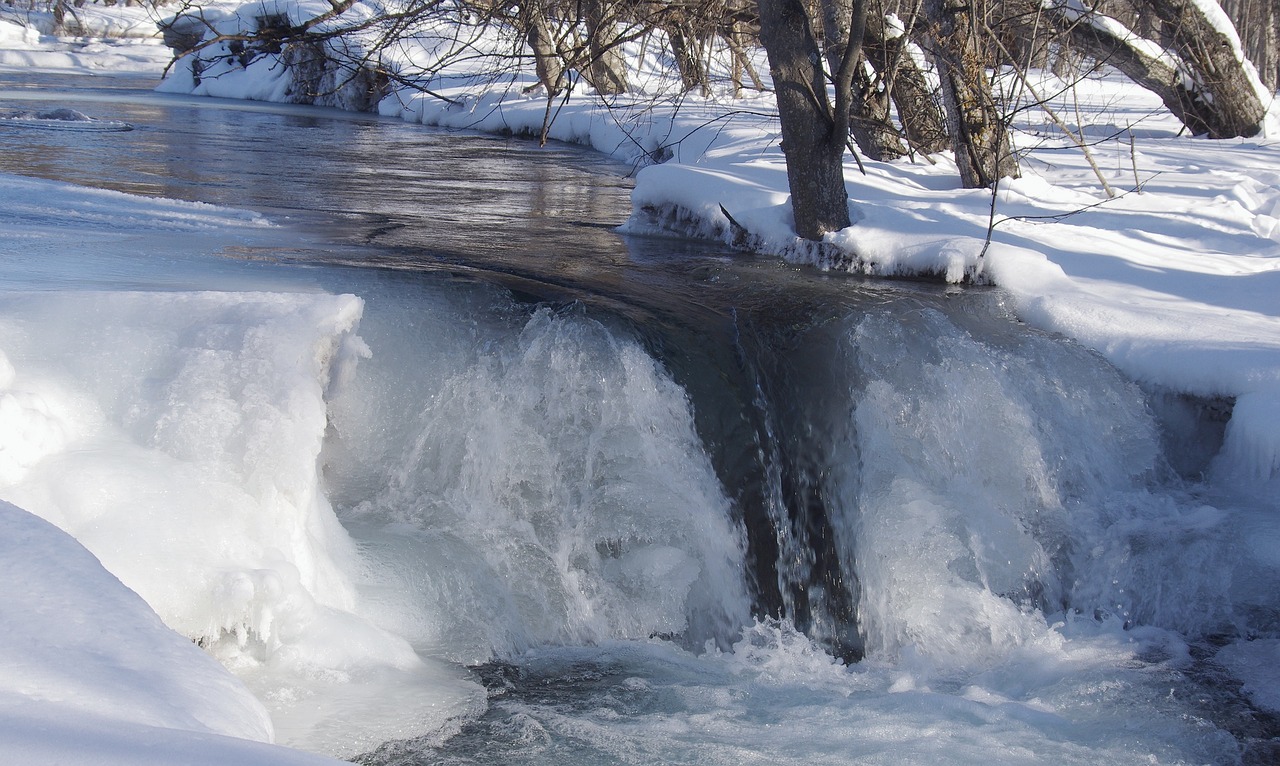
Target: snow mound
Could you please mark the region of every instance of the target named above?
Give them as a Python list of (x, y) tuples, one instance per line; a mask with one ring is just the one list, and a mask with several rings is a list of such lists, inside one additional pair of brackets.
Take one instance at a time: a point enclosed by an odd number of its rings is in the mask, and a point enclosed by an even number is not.
[(0, 500), (0, 579), (6, 586), (0, 601), (5, 618), (0, 644), (0, 735), (10, 762), (108, 765), (150, 763), (322, 764), (330, 760), (265, 745), (272, 739), (272, 726), (265, 709), (240, 681), (187, 639), (168, 629), (138, 595), (122, 585), (78, 542), (49, 523), (9, 503)]

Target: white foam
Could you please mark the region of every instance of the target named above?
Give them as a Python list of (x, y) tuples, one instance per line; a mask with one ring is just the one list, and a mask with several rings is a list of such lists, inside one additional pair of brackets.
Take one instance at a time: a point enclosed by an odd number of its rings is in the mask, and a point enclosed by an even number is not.
[(364, 332), (375, 354), (347, 394), (335, 401), (335, 447), (351, 464), (330, 463), (345, 485), (374, 488), (370, 495), (353, 494), (346, 515), (373, 557), (387, 564), (369, 584), (382, 615), (416, 643), (465, 661), (482, 660), (538, 644), (677, 634), (697, 643), (734, 632), (747, 616), (741, 533), (730, 524), (728, 504), (694, 430), (685, 394), (638, 344), (579, 314), (539, 310), (522, 325), (518, 317), (486, 319), (460, 329), (446, 302), (435, 298), (367, 319)]

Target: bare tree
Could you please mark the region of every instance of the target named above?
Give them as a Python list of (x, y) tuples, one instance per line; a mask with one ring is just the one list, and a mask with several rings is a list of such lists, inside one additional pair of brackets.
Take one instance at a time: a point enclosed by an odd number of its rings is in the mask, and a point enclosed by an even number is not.
[(1254, 64), (1264, 85), (1272, 92), (1280, 88), (1280, 6), (1273, 0), (1222, 0), (1222, 6), (1238, 30), (1246, 57)]
[(546, 92), (548, 99), (555, 99), (566, 87), (568, 74), (566, 64), (555, 33), (542, 5), (538, 3), (524, 3), (519, 8), (517, 17), (534, 59), (536, 76)]
[[(873, 92), (862, 97), (867, 99), (882, 98), (886, 92), (894, 104), (901, 127), (901, 137), (913, 151), (932, 154), (949, 148), (950, 143), (939, 97), (918, 64), (912, 50), (919, 51), (908, 37), (906, 30), (914, 26), (919, 10), (919, 2), (899, 10), (906, 13), (905, 27), (887, 24), (886, 7), (880, 0), (870, 0), (866, 21), (863, 47), (868, 63), (875, 73), (875, 79), (868, 86)], [(877, 115), (874, 119), (884, 119), (882, 107), (878, 105), (873, 109), (855, 111), (854, 130), (856, 138), (860, 121), (870, 120), (872, 111)], [(883, 158), (867, 152), (874, 159), (889, 159), (898, 147), (892, 146)]]
[(983, 42), (986, 30), (981, 13), (986, 5), (979, 0), (924, 0), (923, 12), (927, 27), (927, 50), (937, 69), (952, 144), (963, 185), (968, 188), (991, 187), (1000, 177), (1017, 176), (1018, 172), (1002, 113), (993, 96), (987, 72), (990, 60)]
[(827, 76), (810, 15), (802, 0), (759, 0), (761, 40), (769, 60), (779, 114), (795, 230), (800, 237), (818, 242), (826, 234), (851, 225), (843, 169), (843, 157), (849, 132), (853, 71), (859, 60), (865, 7), (865, 0), (854, 0), (846, 42), (834, 78), (834, 102), (828, 94)]
[(586, 68), (587, 78), (596, 91), (603, 95), (615, 95), (624, 93), (628, 90), (626, 63), (622, 52), (623, 34), (619, 31), (624, 5), (610, 0), (582, 0), (589, 53), (589, 64)]

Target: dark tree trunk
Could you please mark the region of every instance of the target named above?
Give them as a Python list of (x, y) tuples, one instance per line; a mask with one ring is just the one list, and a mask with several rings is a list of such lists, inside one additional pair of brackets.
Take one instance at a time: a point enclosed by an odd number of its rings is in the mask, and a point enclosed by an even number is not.
[(521, 22), (524, 27), (525, 38), (533, 53), (536, 73), (549, 98), (553, 98), (562, 92), (566, 84), (565, 65), (556, 44), (552, 28), (540, 3), (528, 3), (521, 7)]
[(1271, 93), (1280, 87), (1280, 8), (1274, 0), (1222, 0), (1221, 4), (1239, 33), (1246, 56), (1254, 65), (1262, 82)]
[(838, 119), (829, 100), (819, 47), (812, 31), (809, 17), (802, 0), (759, 0), (761, 39), (769, 60), (781, 123), (783, 152), (786, 160), (795, 228), (801, 238), (818, 241), (827, 233), (850, 226), (847, 191), (844, 183), (843, 160), (848, 121)]
[(686, 92), (698, 89), (705, 95), (709, 93), (710, 85), (707, 67), (697, 45), (698, 36), (688, 18), (682, 13), (677, 12), (663, 24), (671, 46), (671, 51), (681, 77), (683, 87)]
[(927, 154), (931, 154), (943, 151), (951, 145), (942, 108), (924, 73), (903, 48), (908, 42), (905, 38), (898, 38), (888, 43), (891, 60), (895, 61), (890, 92), (896, 107), (909, 145), (917, 151)]
[(890, 161), (904, 156), (906, 151), (899, 134), (892, 123), (890, 105), (890, 95), (881, 77), (871, 77), (864, 66), (859, 66), (854, 74), (851, 118), (850, 122), (851, 134), (855, 142), (864, 155), (876, 161)]
[(52, 34), (56, 36), (64, 34), (66, 30), (66, 23), (67, 7), (66, 0), (55, 0), (52, 9)]
[[(1206, 133), (1214, 138), (1249, 137), (1257, 134), (1261, 129), (1266, 109), (1251, 78), (1247, 76), (1237, 54), (1242, 54), (1230, 40), (1232, 30), (1224, 30), (1205, 14), (1201, 6), (1192, 0), (1142, 0), (1161, 21), (1172, 46), (1195, 75), (1192, 88), (1185, 90), (1190, 101), (1187, 107), (1188, 118), (1201, 124), (1186, 123), (1194, 134)], [(1230, 20), (1223, 14), (1222, 22), (1229, 26)]]
[[(850, 132), (854, 141), (863, 154), (877, 161), (893, 160), (904, 155), (905, 151), (890, 118), (888, 95), (878, 87), (878, 82), (865, 71), (866, 55), (859, 58), (852, 72), (850, 99)], [(839, 72), (850, 47), (850, 37), (855, 15), (854, 0), (822, 0), (824, 39), (824, 54), (831, 72)], [(861, 25), (866, 40), (866, 18)], [(865, 4), (858, 12), (866, 16)]]
[(967, 188), (991, 187), (1001, 177), (1018, 175), (1016, 160), (1012, 153), (1004, 123), (994, 100), (986, 73), (987, 62), (981, 50), (977, 14), (973, 3), (962, 0), (924, 0), (923, 9), (930, 39), (928, 52), (937, 67), (943, 103), (962, 184)]

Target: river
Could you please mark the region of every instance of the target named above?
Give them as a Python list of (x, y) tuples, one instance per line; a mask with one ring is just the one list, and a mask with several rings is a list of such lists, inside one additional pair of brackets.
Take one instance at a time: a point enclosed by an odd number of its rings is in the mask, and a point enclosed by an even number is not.
[[(1088, 350), (1021, 325), (1004, 310), (1000, 290), (871, 280), (821, 273), (687, 239), (623, 236), (631, 169), (583, 149), (415, 126), (329, 110), (160, 96), (128, 78), (75, 79), (36, 74), (11, 78), (0, 91), (4, 108), (67, 107), (134, 126), (132, 131), (0, 130), (0, 170), (112, 190), (259, 211), (278, 229), (190, 260), (150, 252), (26, 277), (9, 268), (5, 315), (26, 334), (7, 336), (14, 364), (64, 353), (68, 386), (88, 373), (114, 435), (245, 493), (249, 516), (226, 547), (268, 538), (253, 519), (307, 515), (308, 543), (264, 553), (241, 573), (254, 594), (243, 618), (205, 630), (198, 604), (228, 590), (148, 592), (156, 569), (116, 571), (178, 629), (198, 638), (266, 702), (282, 742), (375, 764), (494, 763), (1268, 763), (1276, 754), (1277, 718), (1250, 703), (1251, 650), (1280, 637), (1277, 561), (1262, 540), (1277, 539), (1274, 508), (1202, 479), (1222, 432), (1220, 409), (1145, 393)], [(285, 349), (314, 341), (317, 326), (356, 312), (358, 327), (333, 330), (323, 390), (289, 382)], [(175, 490), (146, 475), (119, 502), (138, 507)], [(323, 414), (318, 426), (280, 404), (310, 397)], [(371, 630), (412, 648), (412, 659), (372, 646)], [(283, 502), (295, 473), (318, 496)], [(96, 349), (123, 338), (134, 345), (94, 358)], [(358, 305), (315, 296), (359, 295)]]

